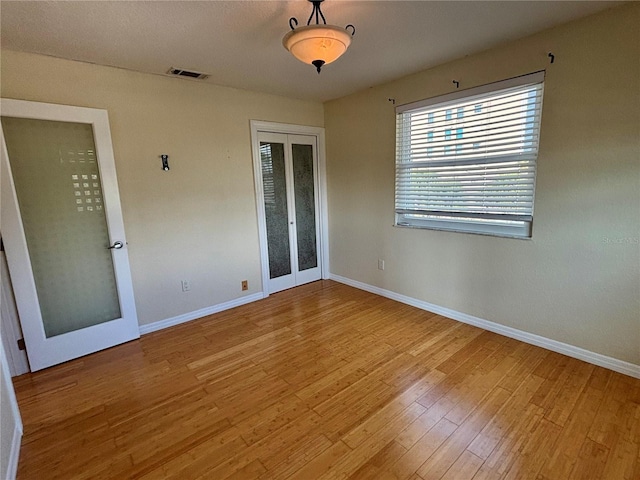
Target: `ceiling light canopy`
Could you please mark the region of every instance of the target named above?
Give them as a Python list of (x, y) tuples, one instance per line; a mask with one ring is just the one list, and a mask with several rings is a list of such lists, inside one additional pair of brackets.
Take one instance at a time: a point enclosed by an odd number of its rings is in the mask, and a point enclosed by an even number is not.
[[(327, 25), (319, 5), (325, 0), (309, 0), (313, 5), (313, 9), (306, 26), (295, 28), (298, 24), (297, 18), (293, 17), (288, 21), (292, 30), (283, 37), (283, 44), (285, 48), (301, 61), (308, 64), (314, 65), (319, 74), (323, 65), (331, 63), (345, 53), (351, 42), (351, 38), (355, 33), (355, 28), (352, 24), (344, 28), (332, 25)], [(315, 25), (310, 24), (314, 16), (316, 21)], [(321, 17), (323, 24), (318, 23)]]

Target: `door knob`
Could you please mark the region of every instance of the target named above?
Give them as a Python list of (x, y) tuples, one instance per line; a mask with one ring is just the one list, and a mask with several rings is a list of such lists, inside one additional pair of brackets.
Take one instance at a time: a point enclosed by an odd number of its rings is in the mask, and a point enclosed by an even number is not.
[(119, 241), (115, 241), (112, 246), (108, 247), (108, 249), (119, 249), (123, 248), (124, 245), (123, 242)]

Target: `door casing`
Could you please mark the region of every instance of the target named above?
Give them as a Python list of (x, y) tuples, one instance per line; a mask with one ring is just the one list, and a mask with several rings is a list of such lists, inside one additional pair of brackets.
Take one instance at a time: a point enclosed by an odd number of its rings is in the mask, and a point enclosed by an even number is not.
[(325, 137), (324, 127), (317, 127), (259, 121), (252, 120), (250, 123), (253, 159), (256, 206), (259, 233), (263, 297), (269, 296), (269, 260), (267, 242), (266, 220), (264, 208), (264, 196), (262, 180), (261, 160), (259, 146), (259, 133), (274, 133), (311, 136), (316, 138), (318, 165), (317, 174), (317, 180), (319, 200), (318, 210), (320, 244), (318, 249), (320, 260), (321, 278), (325, 279), (329, 278), (328, 220), (327, 208)]
[(2, 343), (4, 347), (8, 362), (9, 370), (12, 377), (26, 373), (30, 371), (26, 351), (18, 349), (18, 341), (23, 338), (16, 306), (15, 299), (4, 251), (0, 252), (0, 277), (1, 281), (0, 290), (0, 296), (1, 300), (0, 309), (0, 329), (2, 336)]

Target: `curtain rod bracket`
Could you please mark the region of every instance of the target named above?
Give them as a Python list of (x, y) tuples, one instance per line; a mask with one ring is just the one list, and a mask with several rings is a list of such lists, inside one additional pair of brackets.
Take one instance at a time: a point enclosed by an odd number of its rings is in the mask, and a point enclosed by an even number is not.
[(555, 55), (549, 51), (548, 56), (550, 59), (550, 63), (553, 64), (555, 59)]

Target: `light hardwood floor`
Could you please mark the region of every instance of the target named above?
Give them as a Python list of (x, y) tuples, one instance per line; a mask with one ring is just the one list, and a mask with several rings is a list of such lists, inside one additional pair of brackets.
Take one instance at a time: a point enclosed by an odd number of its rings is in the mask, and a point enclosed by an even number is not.
[(327, 280), (273, 295), (268, 299), (145, 336), (137, 341), (16, 379), (15, 383), (25, 429), (20, 458), (18, 479), (174, 478), (181, 479), (296, 479), (307, 480), (337, 478), (393, 480), (470, 479), (640, 479), (640, 380), (635, 379)]

